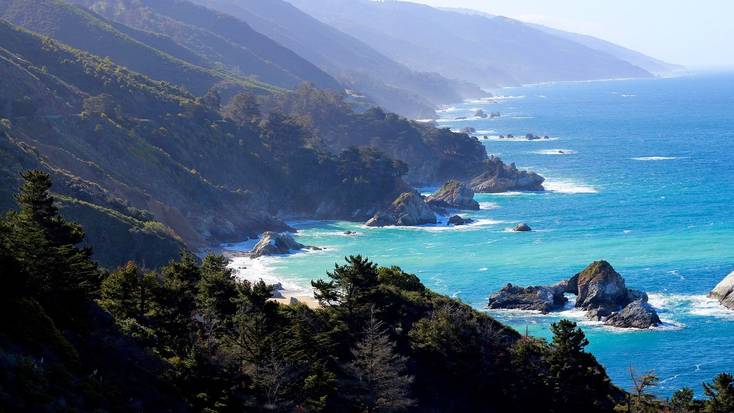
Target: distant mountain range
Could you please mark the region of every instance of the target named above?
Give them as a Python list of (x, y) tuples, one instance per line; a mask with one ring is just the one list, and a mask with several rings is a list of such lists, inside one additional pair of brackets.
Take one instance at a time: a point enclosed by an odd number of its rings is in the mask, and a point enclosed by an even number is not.
[(449, 78), (466, 80), (487, 88), (549, 81), (592, 80), (615, 78), (649, 77), (656, 73), (665, 72), (675, 67), (640, 54), (594, 38), (527, 24), (516, 20), (460, 10), (438, 9), (419, 4), (397, 1), (343, 0), (289, 0), (296, 6), (324, 22), (361, 40), (385, 55), (417, 71), (433, 70)]

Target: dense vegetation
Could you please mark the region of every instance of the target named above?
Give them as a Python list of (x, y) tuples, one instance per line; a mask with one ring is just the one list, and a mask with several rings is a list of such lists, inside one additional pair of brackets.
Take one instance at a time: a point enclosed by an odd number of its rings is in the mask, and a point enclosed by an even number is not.
[(707, 401), (694, 400), (689, 389), (678, 391), (670, 401), (658, 401), (647, 393), (657, 379), (649, 374), (640, 377), (634, 392), (626, 395), (611, 384), (602, 367), (583, 348), (589, 343), (574, 323), (564, 320), (552, 325), (552, 342), (525, 337), (463, 304), (425, 289), (416, 276), (395, 267), (382, 268), (362, 257), (349, 257), (323, 279), (312, 282), (320, 308), (312, 309), (300, 304), (286, 306), (270, 301), (272, 286), (236, 280), (223, 256), (208, 256), (200, 262), (188, 252), (154, 272), (130, 262), (110, 273), (97, 269), (89, 249), (76, 247), (84, 236), (80, 226), (59, 216), (48, 175), (37, 171), (28, 171), (17, 198), (18, 207), (0, 220), (0, 264), (3, 268), (0, 304), (0, 411), (283, 411), (386, 412), (406, 410), (432, 412), (488, 411), (604, 412), (619, 411), (731, 412), (734, 405), (734, 377), (723, 374), (705, 386)]
[(446, 128), (437, 128), (433, 125), (412, 121), (376, 107), (359, 113), (339, 95), (330, 91), (320, 90), (307, 83), (291, 93), (261, 96), (263, 110), (286, 114), (314, 132), (323, 147), (336, 153), (352, 146), (377, 148), (392, 158), (405, 162), (408, 168), (405, 180), (414, 186), (440, 185), (450, 179), (469, 180), (488, 170), (493, 170), (503, 163), (497, 158), (488, 158), (485, 147), (475, 138), (463, 133), (455, 133)]
[[(40, 167), (52, 174), (60, 194), (101, 207), (92, 212), (114, 211), (134, 222), (158, 221), (171, 232), (192, 248), (255, 234), (264, 230), (288, 229), (276, 216), (318, 216), (326, 218), (366, 219), (379, 208), (392, 201), (407, 186), (400, 178), (406, 167), (373, 150), (363, 149), (332, 153), (313, 146), (313, 134), (292, 119), (275, 113), (260, 114), (258, 108), (241, 107), (242, 98), (223, 108), (216, 90), (197, 98), (171, 83), (156, 81), (98, 57), (0, 22), (0, 84), (4, 92), (0, 99), (0, 138), (3, 157), (4, 200), (0, 201), (7, 208), (11, 190), (17, 187), (17, 172), (24, 167)], [(77, 216), (85, 226), (91, 225), (82, 213)], [(116, 246), (123, 251), (136, 246), (125, 244)], [(161, 262), (150, 257), (145, 261), (155, 266)], [(225, 110), (233, 120), (224, 119), (220, 112)], [(122, 264), (120, 260), (108, 260), (107, 265)], [(89, 231), (96, 245), (98, 232)]]

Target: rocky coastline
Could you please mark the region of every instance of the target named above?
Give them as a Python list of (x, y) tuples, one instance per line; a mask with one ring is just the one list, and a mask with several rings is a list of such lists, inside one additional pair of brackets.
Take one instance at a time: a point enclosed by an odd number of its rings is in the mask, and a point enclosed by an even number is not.
[(623, 277), (606, 261), (596, 261), (568, 280), (551, 286), (519, 287), (509, 284), (488, 298), (488, 309), (499, 309), (533, 310), (545, 313), (562, 310), (568, 301), (564, 294), (576, 295), (575, 307), (585, 311), (588, 318), (615, 327), (645, 329), (663, 324), (654, 308), (648, 302), (648, 296), (644, 292), (627, 288)]

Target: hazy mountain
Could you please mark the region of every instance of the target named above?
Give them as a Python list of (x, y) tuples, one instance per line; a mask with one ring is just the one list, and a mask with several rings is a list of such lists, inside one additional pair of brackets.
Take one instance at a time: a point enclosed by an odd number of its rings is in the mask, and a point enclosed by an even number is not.
[(467, 80), (483, 86), (491, 86), (549, 81), (580, 80), (652, 76), (648, 71), (613, 56), (511, 19), (443, 10), (413, 3), (392, 1), (378, 2), (363, 0), (289, 0), (297, 7), (327, 23), (363, 41), (384, 54), (418, 71), (434, 70), (447, 77)]
[(361, 41), (321, 22), (282, 0), (194, 0), (199, 3), (232, 15), (245, 21), (257, 30), (301, 55), (338, 79), (344, 84), (364, 94), (383, 107), (410, 116), (430, 115), (435, 105), (486, 95), (476, 86), (460, 81), (450, 80), (437, 74), (430, 68), (419, 73), (409, 69), (380, 53)]
[(648, 56), (644, 54), (592, 36), (560, 30), (541, 25), (527, 23), (531, 26), (550, 34), (570, 40), (596, 50), (606, 53), (644, 69), (651, 73), (658, 75), (662, 75), (677, 71), (684, 70), (683, 66), (673, 64)]
[[(0, 0), (0, 16), (33, 31), (53, 37), (77, 48), (108, 57), (115, 62), (156, 79), (179, 83), (198, 95), (203, 94), (214, 85), (222, 82), (271, 89), (270, 84), (290, 89), (305, 81), (311, 81), (322, 87), (340, 88), (335, 80), (310, 63), (235, 19), (215, 13), (190, 3), (178, 2), (172, 5), (165, 1), (152, 2), (159, 10), (170, 11), (174, 8), (179, 16), (215, 14), (204, 21), (211, 21), (219, 29), (232, 31), (232, 36), (238, 38), (237, 43), (229, 42), (221, 36), (209, 33), (199, 27), (161, 16), (137, 1), (104, 2), (110, 7), (99, 7), (105, 11), (116, 10), (112, 14), (123, 13), (138, 25), (137, 29), (112, 22), (93, 12), (58, 0), (41, 0), (31, 3), (24, 0)], [(232, 59), (223, 63), (210, 53), (204, 53), (213, 50)], [(226, 63), (238, 67), (239, 71), (224, 71), (220, 68)]]

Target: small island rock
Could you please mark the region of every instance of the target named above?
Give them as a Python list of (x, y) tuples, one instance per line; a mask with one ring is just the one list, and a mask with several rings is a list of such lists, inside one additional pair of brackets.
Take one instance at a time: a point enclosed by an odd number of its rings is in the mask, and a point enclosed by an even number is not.
[(400, 195), (386, 210), (377, 212), (365, 225), (375, 227), (390, 226), (411, 226), (427, 224), (434, 224), (437, 222), (435, 213), (417, 192), (407, 192)]
[(623, 328), (647, 328), (660, 325), (661, 321), (655, 310), (648, 302), (647, 293), (627, 288), (624, 280), (607, 261), (598, 261), (591, 264), (570, 279), (549, 287), (537, 286), (524, 288), (516, 287), (510, 284), (489, 298), (489, 308), (528, 309), (543, 311), (557, 311), (566, 303), (564, 293), (577, 294), (576, 307), (585, 310), (588, 318), (603, 322), (608, 325)]
[(544, 191), (543, 183), (545, 179), (533, 171), (518, 170), (515, 164), (505, 165), (499, 158), (492, 156), (487, 162), (487, 170), (469, 181), (469, 187), (477, 193), (498, 193), (510, 191)]
[(640, 299), (628, 304), (622, 310), (611, 315), (604, 322), (608, 325), (623, 328), (630, 328), (645, 329), (662, 324), (661, 320), (653, 307), (644, 300)]
[(268, 231), (262, 234), (262, 236), (260, 240), (250, 252), (250, 256), (254, 258), (268, 255), (287, 254), (294, 250), (300, 250), (306, 248), (316, 249), (316, 247), (308, 247), (295, 241), (289, 233), (281, 233)]
[(709, 297), (716, 299), (724, 306), (729, 309), (734, 310), (734, 271), (726, 277), (710, 292)]
[(475, 192), (465, 184), (455, 180), (451, 180), (447, 182), (433, 194), (428, 197), (425, 201), (432, 207), (457, 209), (470, 210), (479, 210), (479, 203), (474, 198)]
[(488, 307), (492, 309), (507, 309), (530, 310), (539, 311), (545, 313), (562, 309), (568, 300), (564, 295), (564, 288), (559, 286), (533, 286), (524, 288), (509, 284), (490, 297)]
[(454, 225), (456, 226), (469, 224), (473, 222), (474, 222), (474, 220), (470, 218), (462, 218), (462, 217), (458, 215), (453, 215), (455, 216), (450, 217), (448, 221), (448, 225)]
[(517, 225), (513, 228), (514, 233), (515, 232), (528, 232), (532, 231), (531, 227), (527, 224), (526, 223), (522, 223)]

